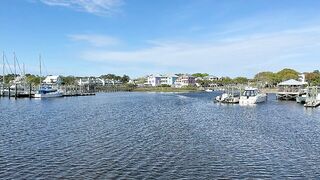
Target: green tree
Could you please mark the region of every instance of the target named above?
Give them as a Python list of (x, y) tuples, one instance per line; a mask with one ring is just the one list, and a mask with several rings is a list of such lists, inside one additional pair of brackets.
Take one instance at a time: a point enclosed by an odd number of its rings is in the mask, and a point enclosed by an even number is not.
[(298, 79), (299, 75), (299, 72), (295, 71), (296, 70), (285, 68), (287, 69), (284, 69), (276, 73), (278, 77), (281, 81), (283, 81), (291, 79)]
[[(37, 85), (41, 84), (40, 83), (40, 77), (35, 75), (30, 74), (26, 74), (26, 79), (28, 84)], [(43, 77), (42, 80), (44, 79)]]
[(191, 75), (194, 77), (199, 77), (203, 78), (204, 77), (209, 76), (209, 74), (205, 73), (196, 73)]
[(275, 85), (279, 82), (281, 81), (275, 73), (266, 71), (267, 72), (261, 72), (255, 75), (254, 80), (257, 81), (261, 82), (268, 85)]
[(249, 80), (248, 78), (244, 77), (237, 77), (233, 79), (233, 82), (237, 84), (247, 84)]
[(127, 75), (123, 75), (120, 80), (122, 83), (128, 83), (130, 79), (131, 78)]
[(224, 85), (227, 84), (232, 84), (233, 82), (233, 80), (229, 77), (221, 77), (220, 81), (222, 85), (223, 83)]
[(75, 85), (77, 80), (77, 78), (73, 76), (64, 76), (60, 77), (62, 78), (62, 84), (67, 85)]
[(320, 73), (317, 71), (316, 71), (309, 73), (305, 73), (306, 79), (307, 82), (312, 85), (320, 85)]

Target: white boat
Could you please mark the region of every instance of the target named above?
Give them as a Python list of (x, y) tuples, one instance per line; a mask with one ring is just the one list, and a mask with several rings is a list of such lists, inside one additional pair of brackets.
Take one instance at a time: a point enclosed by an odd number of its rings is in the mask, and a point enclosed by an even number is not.
[(213, 92), (213, 90), (211, 89), (207, 89), (204, 91), (209, 92)]
[(63, 96), (62, 92), (58, 91), (60, 90), (54, 89), (51, 87), (41, 87), (36, 93), (34, 96), (36, 98), (48, 98), (61, 97)]
[(307, 94), (298, 94), (300, 95), (296, 97), (296, 102), (299, 103), (304, 104), (305, 103), (307, 98)]
[(240, 98), (239, 95), (227, 93), (223, 93), (221, 96), (218, 96), (214, 99), (218, 102), (223, 103), (239, 103)]
[(40, 86), (38, 91), (34, 94), (34, 98), (47, 98), (62, 97), (63, 95), (63, 93), (57, 89), (52, 86), (53, 85), (42, 85), (41, 76), (42, 76), (41, 65), (41, 55), (39, 55), (40, 69)]
[(267, 95), (263, 93), (259, 93), (261, 92), (256, 88), (251, 88), (245, 88), (245, 90), (241, 96), (240, 95), (240, 99), (239, 104), (242, 105), (251, 105), (263, 102), (265, 102), (267, 98)]

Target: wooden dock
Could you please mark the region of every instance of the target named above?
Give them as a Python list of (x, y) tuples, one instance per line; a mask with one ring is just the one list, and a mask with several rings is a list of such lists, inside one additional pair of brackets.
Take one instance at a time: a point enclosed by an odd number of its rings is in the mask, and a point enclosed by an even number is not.
[(93, 93), (78, 93), (74, 94), (64, 94), (63, 97), (69, 97), (82, 96), (94, 96), (97, 94)]
[(311, 101), (306, 103), (305, 102), (304, 107), (309, 108), (315, 108), (319, 106), (320, 105), (320, 101)]

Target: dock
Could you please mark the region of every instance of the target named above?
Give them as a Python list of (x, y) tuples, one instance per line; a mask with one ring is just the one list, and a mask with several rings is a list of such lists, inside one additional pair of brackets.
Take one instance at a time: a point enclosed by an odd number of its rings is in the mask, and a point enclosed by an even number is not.
[(74, 94), (64, 94), (63, 97), (69, 97), (82, 96), (94, 96), (97, 94), (93, 93), (78, 93)]
[(319, 106), (320, 105), (320, 101), (310, 101), (306, 103), (305, 102), (304, 107), (309, 108), (315, 108)]

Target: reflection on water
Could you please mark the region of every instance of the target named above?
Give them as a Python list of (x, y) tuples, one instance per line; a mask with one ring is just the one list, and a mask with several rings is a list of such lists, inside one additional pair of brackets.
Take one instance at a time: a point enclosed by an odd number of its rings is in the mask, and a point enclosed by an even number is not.
[(16, 100), (0, 99), (0, 179), (70, 178), (81, 179), (93, 178), (102, 179), (119, 178), (152, 179), (156, 178), (165, 179), (179, 178), (198, 179), (227, 178), (272, 178), (276, 179), (291, 178), (316, 178), (320, 176), (320, 108), (309, 110), (294, 102), (276, 101), (274, 95), (269, 95), (268, 102), (254, 106), (248, 106), (213, 104), (213, 98), (218, 94), (214, 93), (193, 93), (187, 94), (165, 93), (111, 93), (109, 94), (99, 94), (94, 97), (79, 97), (51, 99), (38, 101), (26, 99)]

